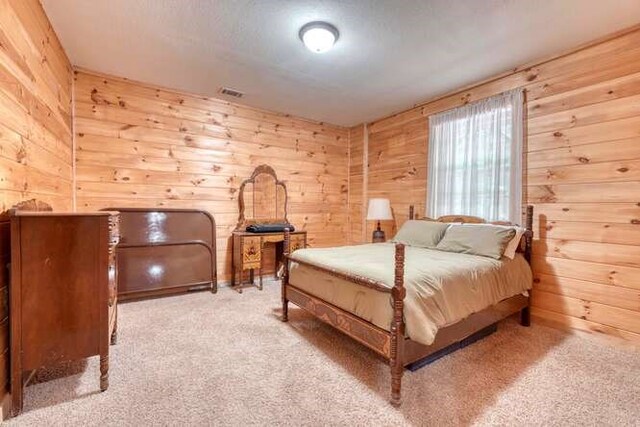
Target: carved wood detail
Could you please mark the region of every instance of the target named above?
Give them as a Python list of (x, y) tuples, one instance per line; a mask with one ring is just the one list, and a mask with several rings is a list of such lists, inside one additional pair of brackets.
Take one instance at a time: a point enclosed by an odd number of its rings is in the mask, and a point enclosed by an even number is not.
[(436, 221), (440, 222), (453, 223), (486, 223), (486, 221), (479, 217), (463, 215), (449, 215), (445, 216), (437, 217)]
[(290, 251), (291, 253), (297, 251), (295, 250), (301, 249), (306, 247), (306, 235), (293, 235), (291, 236), (290, 245)]
[(321, 320), (339, 330), (364, 345), (368, 347), (388, 360), (391, 353), (391, 334), (347, 312), (324, 301), (314, 297), (295, 287), (295, 284), (287, 284), (285, 298), (309, 312)]
[(42, 201), (35, 199), (31, 199), (29, 200), (23, 201), (14, 205), (9, 211), (31, 211), (40, 212), (53, 211), (52, 207), (48, 204)]
[(261, 237), (244, 237), (242, 243), (242, 253), (243, 263), (245, 266), (245, 268), (254, 268), (248, 266), (252, 265), (257, 265), (259, 268), (261, 257)]

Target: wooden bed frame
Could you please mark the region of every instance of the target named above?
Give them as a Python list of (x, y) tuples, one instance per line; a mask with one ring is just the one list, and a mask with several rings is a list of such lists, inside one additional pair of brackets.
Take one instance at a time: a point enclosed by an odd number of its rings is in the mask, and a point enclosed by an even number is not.
[[(295, 260), (295, 262), (371, 289), (391, 295), (394, 314), (389, 332), (327, 302), (303, 291), (289, 282), (289, 242), (290, 236), (286, 229), (284, 247), (285, 260), (282, 284), (282, 321), (288, 322), (288, 303), (291, 302), (381, 355), (390, 364), (391, 374), (391, 404), (398, 407), (401, 403), (401, 382), (403, 373), (406, 366), (457, 343), (479, 331), (513, 314), (520, 312), (520, 321), (523, 326), (530, 326), (530, 298), (522, 295), (517, 295), (479, 312), (473, 314), (459, 322), (439, 330), (433, 343), (429, 347), (405, 337), (404, 308), (404, 300), (406, 293), (404, 282), (405, 244), (395, 244), (395, 262), (394, 285), (391, 289), (383, 283), (367, 278), (317, 266), (303, 261)], [(527, 206), (526, 213), (525, 231), (519, 249), (529, 264), (531, 263), (533, 206)], [(484, 219), (467, 216), (448, 216), (437, 218), (442, 222), (484, 223)], [(413, 219), (413, 211), (409, 219)], [(502, 222), (497, 224), (508, 225)]]

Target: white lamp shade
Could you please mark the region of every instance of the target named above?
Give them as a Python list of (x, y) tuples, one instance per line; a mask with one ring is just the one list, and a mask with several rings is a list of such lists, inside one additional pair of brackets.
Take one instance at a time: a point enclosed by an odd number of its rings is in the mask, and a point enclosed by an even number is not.
[(392, 213), (390, 206), (390, 202), (388, 199), (380, 198), (374, 198), (369, 200), (368, 210), (367, 215), (367, 220), (393, 220)]

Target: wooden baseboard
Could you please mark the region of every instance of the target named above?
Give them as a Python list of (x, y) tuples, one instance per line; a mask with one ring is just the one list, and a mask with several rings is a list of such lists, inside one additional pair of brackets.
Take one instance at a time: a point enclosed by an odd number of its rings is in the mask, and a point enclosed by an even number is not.
[(545, 310), (543, 315), (539, 309), (532, 312), (532, 323), (534, 324), (546, 326), (572, 334), (586, 337), (621, 347), (640, 350), (640, 341), (636, 340), (634, 336), (622, 336), (616, 335), (616, 331), (610, 332), (601, 325), (581, 319), (571, 317), (558, 314), (559, 315), (551, 317)]

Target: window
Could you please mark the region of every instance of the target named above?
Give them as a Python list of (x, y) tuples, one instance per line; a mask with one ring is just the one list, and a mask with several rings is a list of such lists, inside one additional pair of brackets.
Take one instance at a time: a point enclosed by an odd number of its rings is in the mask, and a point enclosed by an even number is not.
[(521, 90), (515, 90), (462, 107), (429, 117), (429, 143), (427, 197), (427, 210), (430, 217), (455, 214), (477, 216), (493, 221), (521, 222), (522, 188), (523, 106), (523, 94)]

